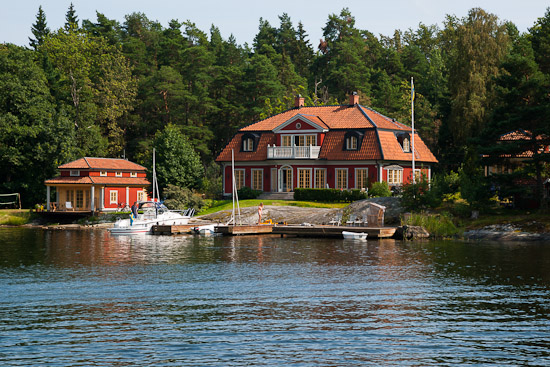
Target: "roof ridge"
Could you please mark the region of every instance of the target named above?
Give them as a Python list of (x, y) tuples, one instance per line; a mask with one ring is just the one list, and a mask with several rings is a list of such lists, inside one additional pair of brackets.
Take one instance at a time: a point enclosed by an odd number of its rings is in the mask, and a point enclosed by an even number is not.
[[(369, 122), (372, 123), (375, 128), (378, 128), (377, 124), (373, 121), (363, 109), (364, 106), (357, 104), (359, 105), (357, 105), (362, 114), (366, 117)], [(367, 106), (366, 108), (368, 108)]]
[(92, 168), (90, 164), (87, 160), (87, 157), (83, 157), (83, 158), (90, 169), (91, 168)]
[[(411, 128), (412, 130), (412, 127), (405, 124), (399, 121), (394, 118), (391, 118), (370, 107), (362, 106), (363, 107), (375, 113), (388, 120), (389, 120), (389, 122), (397, 126), (402, 129), (405, 127), (402, 127), (405, 126), (407, 128)], [(398, 126), (400, 125), (399, 124), (404, 125), (402, 126)]]

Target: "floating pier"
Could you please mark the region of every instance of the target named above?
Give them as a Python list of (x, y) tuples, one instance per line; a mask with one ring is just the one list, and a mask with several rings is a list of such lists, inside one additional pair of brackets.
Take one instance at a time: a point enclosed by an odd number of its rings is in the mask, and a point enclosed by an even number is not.
[[(342, 238), (342, 231), (363, 233), (367, 233), (369, 239), (380, 238), (390, 238), (395, 234), (397, 227), (370, 227), (315, 225), (308, 226), (298, 225), (217, 225), (214, 232), (224, 235), (255, 235), (274, 234), (284, 236), (317, 237), (333, 237)], [(190, 224), (186, 225), (161, 225), (153, 226), (152, 233), (158, 235), (172, 235), (193, 233), (193, 228), (199, 226), (196, 224)]]

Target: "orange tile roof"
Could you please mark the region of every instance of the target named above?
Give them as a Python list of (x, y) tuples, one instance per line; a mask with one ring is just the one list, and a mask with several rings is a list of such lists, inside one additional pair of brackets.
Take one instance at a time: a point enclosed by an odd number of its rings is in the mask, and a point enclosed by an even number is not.
[(106, 158), (84, 157), (68, 163), (62, 165), (57, 168), (60, 169), (93, 169), (97, 170), (101, 169), (106, 170), (115, 170), (146, 171), (146, 168), (138, 164), (129, 161), (124, 159), (114, 158)]
[[(235, 161), (262, 161), (267, 159), (267, 144), (275, 144), (276, 138), (272, 132), (276, 128), (299, 114), (316, 123), (323, 124), (329, 128), (324, 139), (319, 158), (330, 160), (368, 160), (377, 159), (411, 161), (412, 157), (411, 153), (404, 153), (394, 134), (397, 130), (411, 132), (411, 127), (385, 116), (370, 108), (359, 105), (342, 105), (338, 106), (304, 107), (291, 109), (265, 119), (243, 128), (233, 138), (216, 159), (218, 162), (231, 160), (231, 148), (235, 149)], [(343, 151), (345, 130), (364, 129), (365, 133), (360, 151)], [(257, 152), (240, 152), (240, 145), (243, 132), (263, 132)], [(419, 136), (415, 134), (415, 160), (434, 163), (438, 161)], [(314, 116), (319, 120), (313, 120)]]
[[(393, 131), (378, 131), (378, 133), (383, 152), (383, 159), (388, 160), (412, 161), (412, 154), (404, 152), (395, 135)], [(430, 162), (434, 163), (439, 162), (427, 147), (418, 134), (415, 134), (415, 160), (425, 162)]]
[(47, 185), (63, 184), (86, 185), (97, 184), (101, 185), (122, 186), (146, 186), (151, 184), (146, 178), (110, 177), (93, 177), (87, 176), (81, 177), (59, 176), (48, 180), (44, 182)]
[(344, 137), (346, 131), (342, 130), (338, 130), (336, 131), (329, 131), (326, 135), (320, 153), (319, 158), (331, 160), (373, 160), (382, 159), (381, 153), (377, 142), (376, 133), (374, 130), (367, 130), (364, 135), (361, 146), (361, 149), (356, 151), (343, 151)]
[(241, 144), (243, 133), (237, 133), (229, 143), (222, 151), (216, 159), (217, 162), (226, 161), (231, 161), (231, 149), (234, 149), (234, 157), (235, 161), (262, 161), (267, 159), (267, 144), (274, 145), (276, 142), (276, 138), (274, 133), (267, 133), (262, 133), (258, 142), (257, 150), (253, 152), (241, 152)]

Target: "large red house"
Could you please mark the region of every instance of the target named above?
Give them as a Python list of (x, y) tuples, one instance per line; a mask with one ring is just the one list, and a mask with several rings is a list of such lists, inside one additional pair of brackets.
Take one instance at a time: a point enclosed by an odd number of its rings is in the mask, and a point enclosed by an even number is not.
[[(294, 108), (255, 123), (240, 129), (215, 160), (223, 166), (223, 188), (225, 196), (232, 193), (231, 163), (233, 150), (235, 165), (235, 180), (237, 189), (246, 186), (265, 192), (288, 192), (298, 188), (366, 189), (372, 182), (385, 181), (391, 186), (399, 186), (412, 180), (412, 134), (411, 127), (383, 115), (358, 103), (358, 95), (352, 94), (348, 105), (313, 107), (304, 107), (304, 99), (297, 96)], [(431, 166), (438, 161), (415, 131), (414, 134), (415, 176), (423, 174), (431, 179)]]
[[(47, 188), (47, 211), (113, 211), (122, 206), (131, 205), (136, 201), (148, 199), (146, 188), (151, 184), (146, 177), (146, 168), (142, 166), (124, 159), (85, 157), (59, 166), (60, 176), (44, 181)], [(53, 186), (55, 190), (56, 198), (55, 202), (50, 202), (50, 193)]]

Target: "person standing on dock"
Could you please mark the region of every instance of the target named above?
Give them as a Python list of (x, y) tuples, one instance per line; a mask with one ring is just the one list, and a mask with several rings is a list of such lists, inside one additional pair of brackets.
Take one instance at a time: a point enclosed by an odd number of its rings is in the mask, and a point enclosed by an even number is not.
[(264, 205), (263, 202), (261, 203), (260, 204), (258, 208), (258, 215), (259, 219), (258, 220), (258, 224), (261, 224), (262, 218), (262, 213)]
[(135, 201), (131, 208), (131, 213), (130, 217), (131, 221), (131, 225), (133, 225), (133, 222), (136, 218), (137, 220), (138, 212), (138, 205)]

